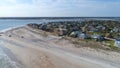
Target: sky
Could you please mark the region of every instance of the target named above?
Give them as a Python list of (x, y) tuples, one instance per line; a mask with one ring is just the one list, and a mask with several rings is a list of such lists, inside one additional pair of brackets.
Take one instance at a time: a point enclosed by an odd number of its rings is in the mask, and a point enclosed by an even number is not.
[(95, 16), (104, 17), (120, 17), (120, 0), (0, 0), (0, 17), (75, 17), (73, 16), (82, 17), (97, 17)]

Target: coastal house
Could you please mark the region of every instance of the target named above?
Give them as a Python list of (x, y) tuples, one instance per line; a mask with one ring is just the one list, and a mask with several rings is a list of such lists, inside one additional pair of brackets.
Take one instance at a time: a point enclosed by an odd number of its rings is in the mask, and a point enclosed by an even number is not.
[(46, 29), (46, 31), (51, 32), (53, 32), (53, 29), (52, 24), (47, 24)]
[(79, 35), (78, 33), (78, 38), (82, 39), (86, 39), (90, 37), (88, 35), (84, 33), (80, 33)]
[(64, 28), (59, 28), (59, 34), (60, 36), (65, 35), (67, 35), (68, 30)]
[(120, 27), (114, 27), (112, 31), (110, 32), (120, 32)]
[(76, 25), (74, 28), (73, 26), (73, 31), (78, 31), (79, 29)]
[(54, 28), (54, 33), (60, 36), (67, 35), (68, 30), (64, 28)]
[(93, 32), (95, 29), (92, 25), (89, 25), (88, 28), (89, 31)]
[(94, 39), (97, 41), (104, 41), (106, 39), (104, 37), (98, 34), (95, 34), (90, 37)]
[(105, 27), (101, 25), (100, 25), (96, 27), (97, 31), (100, 32), (106, 29), (105, 28)]
[(120, 47), (120, 39), (116, 39), (115, 42), (115, 44), (114, 45), (118, 47)]
[(62, 25), (62, 24), (57, 27), (59, 27), (58, 30), (59, 34), (58, 35), (60, 36), (67, 35), (68, 29), (67, 30), (66, 25)]
[(27, 24), (28, 26), (34, 28), (38, 29), (39, 28), (39, 24), (33, 23), (29, 24)]
[(44, 30), (46, 30), (47, 25), (44, 24), (40, 26), (39, 29)]
[(72, 31), (70, 34), (71, 37), (78, 37), (78, 35), (79, 35), (83, 32), (77, 31)]

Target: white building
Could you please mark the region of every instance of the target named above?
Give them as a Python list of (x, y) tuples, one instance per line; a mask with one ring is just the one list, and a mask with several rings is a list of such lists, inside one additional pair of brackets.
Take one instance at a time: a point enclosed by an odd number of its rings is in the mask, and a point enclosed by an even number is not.
[(116, 39), (115, 42), (115, 46), (120, 47), (120, 39)]

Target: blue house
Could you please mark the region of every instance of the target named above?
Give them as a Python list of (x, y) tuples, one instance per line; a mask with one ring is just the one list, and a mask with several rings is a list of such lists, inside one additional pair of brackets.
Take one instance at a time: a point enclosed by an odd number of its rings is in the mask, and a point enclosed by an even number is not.
[(115, 46), (120, 47), (120, 39), (116, 39), (115, 42)]

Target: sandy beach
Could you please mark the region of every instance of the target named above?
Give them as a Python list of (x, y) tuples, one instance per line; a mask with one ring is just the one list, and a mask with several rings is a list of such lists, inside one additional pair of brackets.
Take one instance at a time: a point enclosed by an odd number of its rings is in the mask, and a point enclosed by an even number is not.
[(7, 32), (2, 33), (0, 37), (3, 41), (4, 43), (3, 47), (7, 48), (13, 55), (9, 55), (13, 61), (15, 61), (18, 68), (120, 68), (120, 53), (116, 52), (102, 50), (100, 49), (98, 50), (87, 47), (83, 47), (77, 48), (73, 46), (75, 45), (71, 43), (67, 40), (63, 39), (60, 38), (62, 37), (55, 36), (53, 35), (40, 30), (30, 28), (26, 26), (24, 26), (22, 27), (14, 28), (14, 29), (6, 31)]

